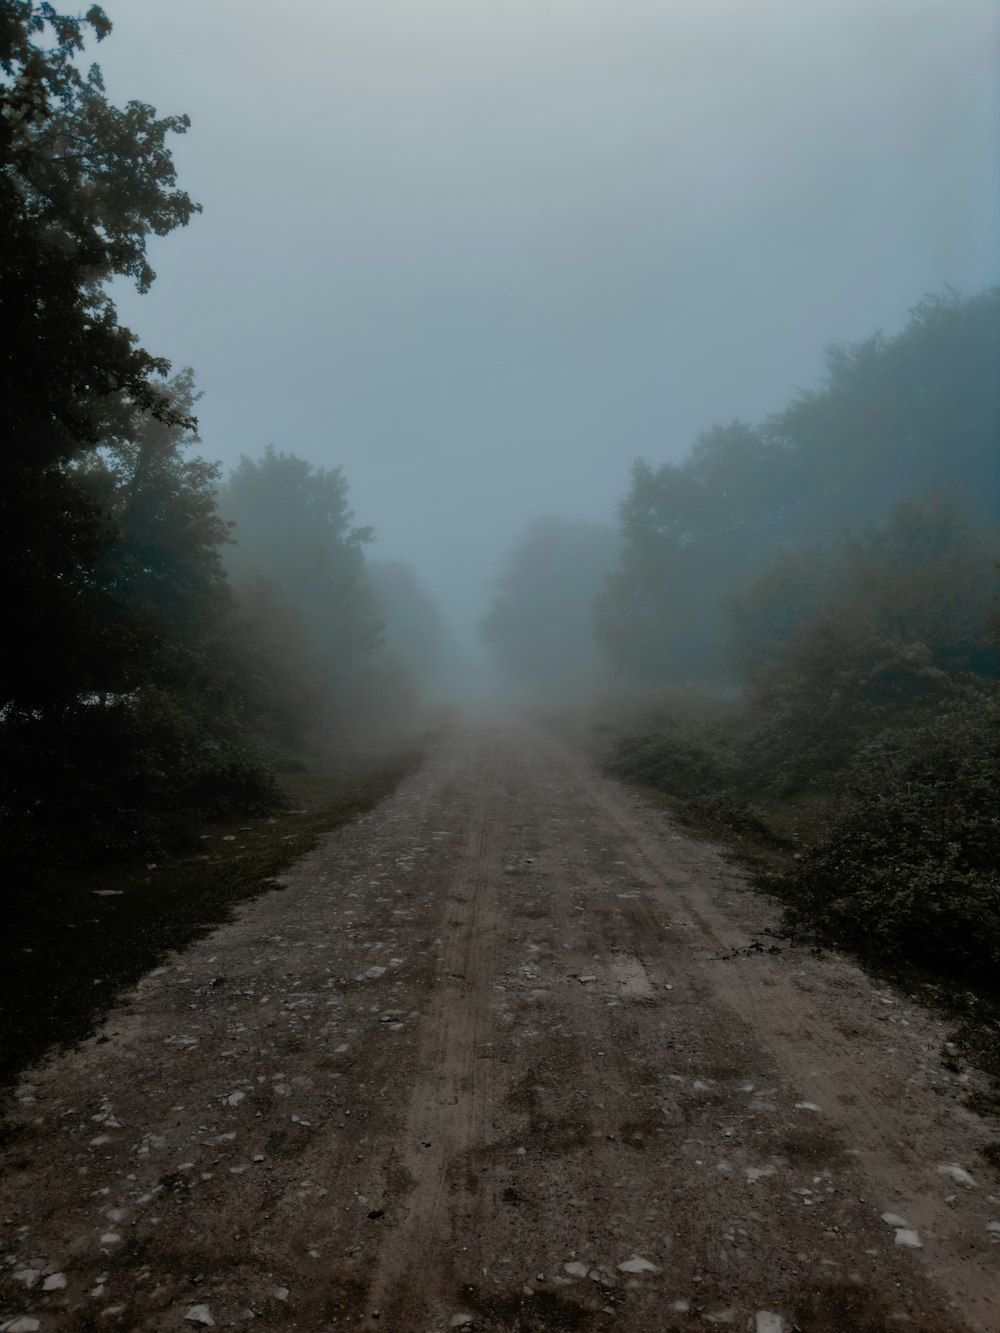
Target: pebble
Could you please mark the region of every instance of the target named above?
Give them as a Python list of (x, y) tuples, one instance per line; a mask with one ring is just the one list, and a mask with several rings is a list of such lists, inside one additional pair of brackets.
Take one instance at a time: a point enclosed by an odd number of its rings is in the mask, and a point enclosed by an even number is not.
[(923, 1248), (917, 1231), (909, 1228), (897, 1228), (895, 1232), (895, 1244), (901, 1246), (912, 1248)]
[(67, 1279), (64, 1273), (57, 1272), (47, 1277), (43, 1284), (43, 1291), (51, 1291), (62, 1290), (67, 1287)]
[(631, 1258), (617, 1265), (619, 1271), (631, 1274), (649, 1273), (658, 1274), (661, 1270), (653, 1263), (637, 1255), (633, 1255)]
[(211, 1327), (215, 1325), (214, 1319), (207, 1304), (200, 1304), (189, 1307), (183, 1318), (189, 1322)]
[(40, 1328), (40, 1320), (31, 1316), (19, 1316), (0, 1325), (1, 1333), (36, 1333)]
[(948, 1177), (957, 1183), (972, 1188), (976, 1188), (976, 1182), (968, 1172), (956, 1163), (942, 1163), (936, 1167), (937, 1173)]
[(473, 1325), (474, 1319), (471, 1314), (463, 1312), (459, 1312), (452, 1316), (449, 1322), (449, 1327), (454, 1328), (458, 1328)]
[(564, 1271), (574, 1277), (583, 1278), (587, 1277), (589, 1269), (587, 1265), (578, 1261), (564, 1263), (563, 1267)]
[(749, 1167), (745, 1168), (745, 1172), (746, 1178), (749, 1183), (753, 1183), (762, 1178), (775, 1175), (777, 1170), (772, 1164), (764, 1167)]

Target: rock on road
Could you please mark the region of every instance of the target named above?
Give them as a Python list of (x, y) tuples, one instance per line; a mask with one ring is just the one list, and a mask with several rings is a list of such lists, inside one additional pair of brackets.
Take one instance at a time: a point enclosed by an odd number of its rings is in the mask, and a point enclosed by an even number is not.
[(456, 1328), (502, 1331), (731, 1329), (756, 1333), (1000, 1330), (998, 1180), (977, 1150), (997, 1132), (962, 1106), (971, 1084), (941, 1065), (942, 1021), (866, 978), (849, 960), (788, 947), (776, 954), (739, 953), (776, 915), (717, 849), (680, 830), (652, 799), (603, 778), (554, 738), (513, 722), (461, 729), (376, 810), (335, 832), (284, 876), (284, 887), (242, 907), (232, 922), (163, 964), (124, 997), (96, 1037), (30, 1071), (16, 1091), (2, 1164), (0, 1326), (12, 1330), (179, 1330), (214, 1326), (425, 1333)]

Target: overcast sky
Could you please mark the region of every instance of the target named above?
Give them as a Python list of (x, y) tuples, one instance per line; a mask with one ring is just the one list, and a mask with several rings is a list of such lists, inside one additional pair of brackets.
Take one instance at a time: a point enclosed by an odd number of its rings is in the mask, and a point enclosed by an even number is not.
[(612, 521), (633, 458), (679, 459), (701, 429), (736, 416), (758, 420), (819, 377), (823, 345), (899, 328), (916, 299), (949, 283), (969, 294), (1000, 278), (1000, 6), (996, 0), (297, 0), (105, 0), (116, 31), (96, 52), (115, 102), (135, 97), (194, 122), (174, 151), (183, 183), (205, 214), (153, 248), (158, 279), (150, 296), (121, 299), (121, 313), (151, 349), (197, 371), (203, 454), (229, 464), (272, 443), (322, 465), (343, 464), (359, 521), (377, 527), (376, 555), (410, 560), (429, 591), (466, 623), (486, 609), (486, 586), (504, 551), (532, 517), (546, 513)]

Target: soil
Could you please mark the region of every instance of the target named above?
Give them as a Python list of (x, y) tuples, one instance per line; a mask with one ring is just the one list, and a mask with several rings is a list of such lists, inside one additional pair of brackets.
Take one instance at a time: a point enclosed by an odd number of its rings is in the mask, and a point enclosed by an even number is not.
[(877, 1333), (1000, 1330), (1000, 1178), (979, 1152), (999, 1131), (964, 1106), (978, 1081), (947, 1054), (945, 1020), (870, 979), (846, 958), (783, 944), (776, 954), (751, 947), (776, 920), (776, 907), (753, 892), (723, 851), (681, 830), (652, 798), (598, 776), (580, 754), (520, 722), (469, 727), (442, 743), (382, 806), (333, 833), (283, 877), (283, 888), (238, 909), (234, 920), (144, 977), (93, 1038), (29, 1071), (12, 1096), (2, 1157), (0, 1327), (12, 1330), (183, 1330), (209, 1326), (421, 1333), (458, 1328), (511, 1333), (569, 1330)]

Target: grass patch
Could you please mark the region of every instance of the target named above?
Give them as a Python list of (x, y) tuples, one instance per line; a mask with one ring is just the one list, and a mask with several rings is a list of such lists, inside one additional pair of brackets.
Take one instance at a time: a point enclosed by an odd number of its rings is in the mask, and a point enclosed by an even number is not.
[(123, 989), (135, 983), (170, 951), (180, 949), (228, 919), (234, 906), (274, 887), (274, 877), (311, 849), (322, 834), (371, 809), (420, 763), (420, 753), (409, 752), (363, 764), (311, 763), (281, 777), (289, 804), (271, 816), (203, 826), (186, 851), (152, 862), (114, 864), (76, 874), (60, 872), (18, 893), (16, 886), (5, 895), (9, 903), (0, 960), (0, 1086), (12, 1082), (21, 1070), (38, 1060), (51, 1045), (71, 1045), (90, 1034)]

